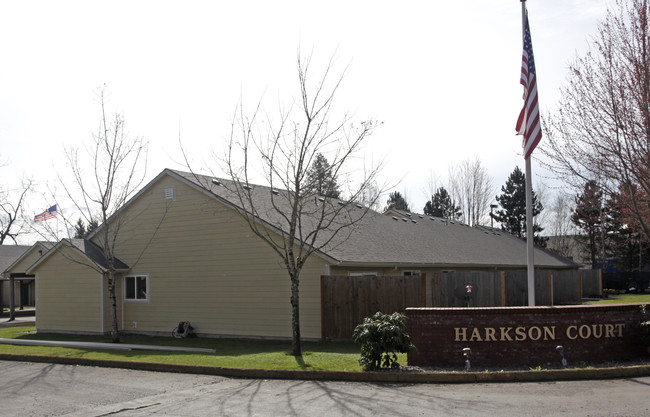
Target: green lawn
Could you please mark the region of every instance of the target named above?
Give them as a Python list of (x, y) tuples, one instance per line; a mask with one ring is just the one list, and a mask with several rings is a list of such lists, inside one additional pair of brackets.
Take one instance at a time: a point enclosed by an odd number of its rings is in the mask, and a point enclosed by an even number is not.
[(617, 304), (640, 303), (645, 303), (650, 304), (650, 294), (642, 294), (628, 293), (630, 294), (625, 294), (609, 295), (609, 297), (598, 301), (592, 301), (584, 303), (589, 305), (608, 304)]
[[(122, 339), (124, 343), (170, 346), (179, 346), (217, 349), (215, 354), (148, 351), (144, 350), (130, 351), (106, 351), (52, 347), (21, 346), (0, 344), (0, 353), (31, 355), (48, 355), (52, 356), (176, 364), (214, 366), (222, 367), (294, 370), (328, 370), (362, 372), (358, 362), (360, 355), (359, 346), (349, 342), (302, 342), (303, 354), (302, 358), (297, 358), (291, 355), (291, 343), (287, 341), (272, 341), (202, 338), (177, 339), (169, 337), (127, 336)], [(98, 342), (109, 342), (109, 338), (86, 336), (73, 336), (54, 334), (35, 334), (35, 327), (11, 327), (0, 329), (0, 338), (11, 338)], [(406, 364), (406, 354), (398, 355), (400, 364)]]

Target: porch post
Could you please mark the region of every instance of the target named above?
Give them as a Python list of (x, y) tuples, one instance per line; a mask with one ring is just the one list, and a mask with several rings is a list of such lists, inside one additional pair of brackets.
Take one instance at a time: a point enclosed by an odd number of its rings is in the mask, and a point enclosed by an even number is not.
[(23, 280), (19, 280), (19, 310), (24, 310), (23, 291), (24, 282)]
[(13, 274), (10, 274), (9, 287), (10, 285), (10, 309), (9, 320), (7, 321), (11, 321), (15, 320), (15, 287), (14, 289), (15, 282)]

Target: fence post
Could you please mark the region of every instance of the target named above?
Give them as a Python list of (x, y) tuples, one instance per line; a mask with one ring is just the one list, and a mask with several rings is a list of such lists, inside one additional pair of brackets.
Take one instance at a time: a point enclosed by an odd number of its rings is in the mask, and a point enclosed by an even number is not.
[(577, 298), (578, 304), (581, 304), (582, 300), (582, 275), (580, 270), (578, 270), (577, 272), (577, 276), (578, 296), (578, 300)]
[(549, 305), (552, 306), (554, 305), (553, 281), (553, 272), (549, 269), (547, 273), (548, 287)]
[(501, 271), (501, 305), (505, 307), (508, 306), (507, 293), (507, 284), (506, 273), (505, 271)]
[(427, 294), (426, 287), (427, 289), (426, 280), (426, 273), (422, 273), (421, 276), (421, 303), (422, 308), (427, 306), (427, 302), (426, 297), (427, 299)]
[(601, 297), (603, 296), (603, 290), (602, 273), (602, 269), (598, 269), (597, 272), (598, 278), (597, 283), (598, 281), (598, 292)]

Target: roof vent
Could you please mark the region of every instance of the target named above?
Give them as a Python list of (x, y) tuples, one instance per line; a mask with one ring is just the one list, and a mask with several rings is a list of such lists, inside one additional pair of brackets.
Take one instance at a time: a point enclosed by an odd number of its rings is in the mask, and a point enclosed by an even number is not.
[(408, 219), (404, 218), (401, 219), (403, 220), (401, 221), (408, 222)]
[(435, 218), (431, 217), (430, 218), (431, 221), (435, 221)]
[(164, 198), (166, 201), (170, 201), (175, 200), (175, 187), (166, 187), (164, 190)]
[(323, 202), (325, 201), (325, 198), (323, 197), (318, 197), (318, 201)]
[(364, 208), (362, 207), (364, 206), (360, 204), (356, 204), (356, 207), (360, 209)]
[(421, 219), (422, 219), (425, 217), (422, 215), (417, 216)]
[(338, 204), (342, 206), (342, 205), (346, 204), (342, 201), (338, 201)]
[(279, 195), (279, 191), (274, 189), (271, 189), (271, 193), (275, 195)]
[(251, 187), (247, 185), (242, 185), (242, 188), (247, 191), (250, 191), (251, 189)]
[(212, 181), (211, 182), (216, 185), (219, 186), (223, 185), (222, 184), (218, 179), (212, 179)]
[(413, 219), (410, 221), (415, 224), (417, 224), (417, 221)]
[(392, 216), (392, 218), (396, 221), (400, 220), (399, 219), (398, 217)]

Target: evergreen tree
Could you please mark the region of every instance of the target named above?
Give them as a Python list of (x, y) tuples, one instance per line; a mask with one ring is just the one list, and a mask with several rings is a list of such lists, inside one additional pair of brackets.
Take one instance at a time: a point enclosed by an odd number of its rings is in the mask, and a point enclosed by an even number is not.
[(584, 231), (585, 234), (578, 237), (578, 240), (584, 248), (589, 257), (588, 259), (592, 268), (596, 268), (598, 252), (602, 252), (601, 234), (603, 225), (601, 209), (602, 207), (602, 191), (596, 182), (592, 180), (585, 183), (583, 193), (575, 197), (576, 207), (572, 214), (571, 219), (574, 224)]
[(387, 201), (387, 205), (385, 209), (386, 210), (394, 209), (403, 211), (410, 212), (410, 209), (408, 204), (402, 195), (398, 191), (394, 191), (389, 195), (389, 199)]
[(643, 270), (648, 263), (650, 256), (650, 245), (636, 218), (623, 201), (630, 197), (625, 195), (625, 187), (621, 187), (618, 193), (613, 193), (606, 203), (604, 220), (605, 234), (605, 248), (607, 252), (607, 256), (614, 258), (616, 266), (621, 272), (630, 272)]
[(447, 191), (444, 187), (439, 187), (429, 202), (428, 200), (423, 210), (425, 215), (444, 218), (446, 219), (457, 220), (461, 218), (462, 214), (460, 207), (456, 205)]
[(98, 227), (98, 221), (91, 219), (87, 227), (80, 217), (74, 228), (75, 231), (74, 238), (82, 239), (84, 238)]
[[(501, 224), (501, 229), (521, 238), (526, 238), (526, 185), (525, 175), (517, 166), (507, 179), (505, 186), (500, 187), (503, 194), (496, 196), (496, 200), (502, 208), (491, 214), (492, 218)], [(533, 226), (534, 240), (535, 244), (541, 246), (545, 247), (548, 239), (539, 235), (543, 228), (535, 222)], [(539, 202), (534, 191), (532, 192), (533, 208), (533, 217), (539, 215), (543, 209), (541, 202)]]
[(78, 221), (74, 227), (75, 232), (74, 237), (78, 239), (83, 238), (86, 234), (86, 228), (84, 223), (80, 217)]
[(318, 195), (321, 196), (335, 198), (340, 198), (340, 192), (336, 177), (332, 172), (332, 168), (326, 158), (319, 152), (315, 157), (315, 158), (310, 168), (307, 173), (307, 187)]

